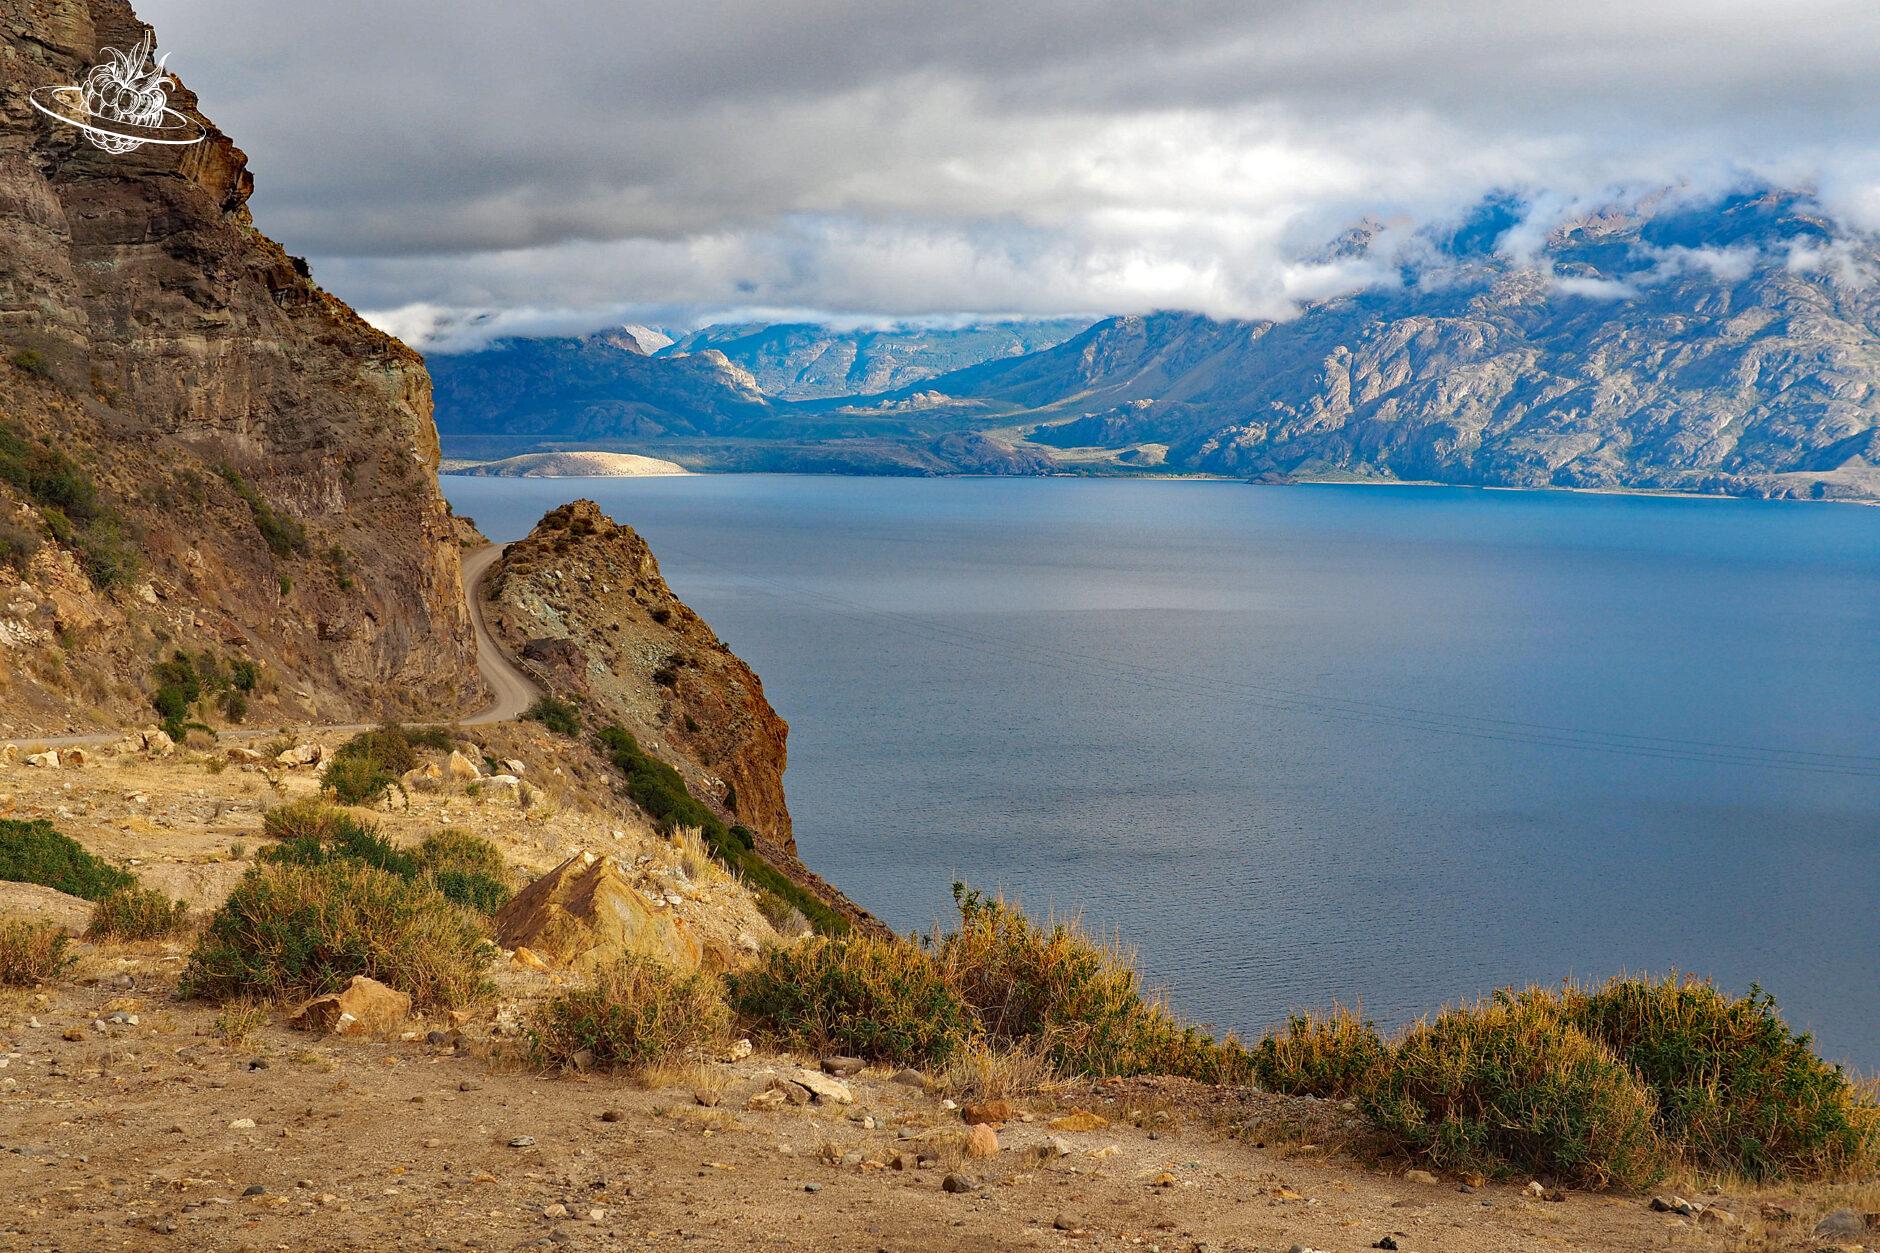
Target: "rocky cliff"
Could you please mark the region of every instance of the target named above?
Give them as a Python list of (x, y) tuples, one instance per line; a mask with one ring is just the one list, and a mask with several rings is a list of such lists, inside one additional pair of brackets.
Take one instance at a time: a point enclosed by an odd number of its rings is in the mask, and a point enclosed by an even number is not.
[[(248, 717), (341, 718), (468, 709), (480, 698), (452, 523), (433, 478), (438, 455), (428, 378), (418, 355), (372, 328), (311, 280), (305, 265), (259, 232), (245, 207), (252, 185), (243, 153), (212, 124), (202, 144), (108, 155), (28, 107), (32, 87), (76, 81), (104, 47), (132, 48), (148, 31), (122, 0), (0, 0), (0, 734), (20, 734), (150, 718), (151, 664), (180, 648), (259, 664)], [(184, 87), (171, 92), (172, 105), (198, 118), (197, 98)]]
[(855, 921), (878, 925), (803, 866), (797, 854), (783, 787), (788, 726), (766, 700), (761, 681), (667, 585), (646, 542), (630, 526), (616, 525), (593, 501), (579, 500), (547, 513), (527, 538), (510, 545), (488, 575), (486, 616), (499, 640), (555, 696), (578, 706), (589, 731), (613, 723), (630, 731), (643, 750), (678, 770), (691, 793), (725, 821), (754, 831), (757, 850), (765, 860)]

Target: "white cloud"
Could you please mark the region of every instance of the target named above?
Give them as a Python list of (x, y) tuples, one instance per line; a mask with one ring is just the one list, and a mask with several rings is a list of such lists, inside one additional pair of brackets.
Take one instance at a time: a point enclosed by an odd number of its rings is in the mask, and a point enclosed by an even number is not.
[(563, 0), (551, 6), (472, 0), (141, 0), (204, 111), (251, 153), (258, 224), (312, 261), (325, 286), (422, 334), (458, 334), (485, 315), (508, 327), (596, 325), (627, 315), (683, 322), (737, 307), (768, 306), (873, 318), (1187, 307), (1217, 314), (1282, 315), (1301, 301), (1391, 281), (1391, 265), (1314, 261), (1325, 241), (1368, 213), (1412, 226), (1449, 217), (1496, 188), (1524, 193), (1535, 207), (1501, 242), (1511, 256), (1532, 261), (1558, 222), (1621, 193), (1678, 185), (1694, 196), (1754, 176), (1819, 186), (1825, 203), (1857, 225), (1880, 226), (1880, 11), (1868, 0), (1587, 0), (1574, 6), (1530, 0), (1202, 0), (1147, 6), (1136, 0), (821, 0), (801, 6), (762, 0)]
[(1638, 293), (1638, 289), (1629, 283), (1611, 279), (1583, 276), (1557, 276), (1550, 277), (1549, 284), (1552, 290), (1560, 294), (1598, 301), (1614, 301), (1634, 298)]

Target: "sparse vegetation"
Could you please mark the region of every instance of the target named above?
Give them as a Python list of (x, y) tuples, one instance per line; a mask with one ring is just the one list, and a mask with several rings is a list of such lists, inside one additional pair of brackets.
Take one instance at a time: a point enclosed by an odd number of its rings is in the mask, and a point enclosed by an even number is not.
[(525, 713), (524, 718), (539, 722), (549, 730), (563, 735), (572, 736), (579, 735), (581, 728), (581, 716), (579, 708), (571, 703), (546, 695), (537, 699)]
[(185, 902), (171, 899), (160, 891), (140, 886), (120, 888), (98, 900), (94, 906), (86, 932), (87, 938), (131, 941), (156, 939), (173, 935), (187, 926), (188, 908)]
[(0, 518), (0, 566), (20, 571), (24, 570), (40, 547), (40, 538), (31, 531), (5, 518)]
[(711, 976), (681, 972), (645, 957), (628, 956), (596, 970), (587, 985), (560, 992), (541, 1005), (531, 1019), (529, 1030), (533, 1053), (541, 1064), (572, 1068), (584, 1054), (595, 1066), (639, 1071), (685, 1058), (694, 1051), (726, 1042), (731, 1021), (722, 984)]
[(0, 481), (9, 484), (37, 508), (49, 534), (58, 543), (73, 550), (91, 582), (101, 590), (129, 580), (140, 563), (122, 516), (103, 501), (92, 478), (63, 451), (43, 440), (33, 439), (15, 424), (0, 419)]
[(260, 861), (287, 865), (314, 866), (351, 862), (382, 870), (409, 881), (419, 876), (418, 858), (387, 839), (375, 824), (330, 807), (324, 815), (303, 809), (297, 820), (303, 825), (299, 833), (283, 837), (279, 843), (263, 848), (258, 855)]
[(151, 673), (156, 689), (151, 702), (165, 729), (174, 739), (182, 740), (190, 729), (202, 726), (188, 719), (204, 697), (217, 697), (225, 713), (237, 722), (246, 714), (248, 697), (259, 685), (259, 665), (251, 659), (242, 656), (227, 661), (207, 650), (195, 653), (177, 649), (168, 660), (155, 663)]
[(56, 977), (72, 960), (67, 951), (69, 939), (64, 929), (53, 923), (12, 916), (0, 916), (0, 986), (31, 987)]
[(1093, 940), (1074, 919), (1035, 924), (1016, 906), (954, 884), (954, 897), (960, 913), (959, 928), (937, 942), (937, 964), (948, 983), (974, 1012), (988, 1037), (998, 1045), (1038, 1044), (1064, 1072), (1097, 1076), (1157, 1073), (1220, 1081), (1241, 1077), (1246, 1071), (1246, 1053), (1230, 1040), (1220, 1044), (1200, 1028), (1181, 1023), (1159, 1002), (1145, 997), (1132, 955), (1116, 944)]
[(398, 778), (369, 757), (334, 757), (320, 778), (322, 789), (340, 803), (348, 805), (368, 805), (383, 799), (399, 782)]
[(1562, 1016), (1556, 1004), (1503, 992), (1487, 1001), (1446, 1011), (1412, 1028), (1392, 1051), (1390, 1063), (1358, 1099), (1375, 1124), (1397, 1147), (1431, 1166), (1503, 1177), (1516, 1173), (1544, 1173), (1571, 1187), (1644, 1190), (1664, 1176), (1670, 1161), (1656, 1129), (1657, 1104), (1651, 1091), (1628, 1066)]
[(370, 804), (382, 799), (392, 788), (400, 786), (399, 777), (420, 764), (419, 749), (449, 749), (451, 741), (448, 731), (435, 727), (407, 727), (395, 723), (355, 735), (337, 750), (322, 779), (322, 787), (342, 804)]
[(216, 467), (217, 472), (235, 493), (248, 505), (256, 526), (270, 552), (277, 558), (307, 555), (310, 551), (310, 543), (304, 527), (299, 521), (277, 511), (269, 501), (232, 466), (224, 464)]
[(23, 348), (12, 353), (9, 359), (11, 365), (23, 372), (42, 379), (50, 379), (52, 375), (50, 367), (43, 355), (35, 349)]
[(789, 947), (770, 949), (758, 966), (729, 976), (732, 1005), (760, 1035), (788, 1047), (819, 1051), (833, 1050), (873, 1059), (920, 1066), (942, 1066), (959, 1053), (976, 1031), (971, 1011), (949, 987), (932, 958), (914, 944), (855, 934), (815, 937)]
[(489, 990), (484, 974), (491, 950), (472, 917), (426, 885), (344, 858), (313, 865), (267, 863), (250, 870), (210, 922), (191, 958), (182, 983), (186, 995), (213, 998), (256, 996), (272, 999), (313, 996), (339, 989), (354, 975), (366, 975), (404, 991), (422, 1006), (453, 1006), (481, 997)]
[(226, 1000), (219, 1008), (213, 1022), (217, 1034), (227, 1048), (241, 1048), (254, 1033), (267, 1024), (270, 1010), (265, 1002), (243, 997)]
[(685, 826), (698, 829), (716, 858), (741, 876), (752, 888), (769, 891), (797, 908), (822, 933), (839, 934), (848, 930), (847, 920), (762, 858), (755, 850), (754, 834), (740, 825), (728, 826), (691, 794), (679, 773), (670, 765), (644, 752), (630, 732), (614, 724), (597, 733), (597, 746), (626, 778), (628, 796), (652, 818), (663, 835)]
[(25, 821), (0, 819), (0, 880), (39, 884), (92, 902), (135, 883), (134, 876), (98, 858), (44, 820)]
[(270, 810), (264, 818), (264, 831), (279, 842), (261, 850), (258, 860), (271, 863), (311, 866), (350, 862), (385, 871), (406, 881), (428, 886), (452, 902), (484, 914), (493, 913), (513, 895), (511, 875), (498, 849), (487, 840), (449, 827), (429, 835), (415, 850), (402, 848), (387, 838), (376, 824), (336, 807), (308, 799)]

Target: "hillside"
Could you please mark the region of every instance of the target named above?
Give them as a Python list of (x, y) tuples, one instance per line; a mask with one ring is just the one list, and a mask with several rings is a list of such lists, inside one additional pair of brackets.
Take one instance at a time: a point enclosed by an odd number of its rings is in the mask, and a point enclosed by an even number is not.
[[(418, 355), (364, 323), (310, 280), (305, 266), (259, 232), (245, 207), (252, 185), (244, 154), (216, 129), (197, 146), (109, 156), (27, 107), (30, 88), (75, 80), (101, 45), (132, 47), (147, 30), (121, 0), (87, 0), (50, 7), (7, 0), (0, 34), (0, 308), (0, 735), (152, 721), (153, 665), (179, 649), (257, 666), (246, 717), (331, 719), (470, 707), (481, 697), (459, 583), (457, 533), (433, 478), (438, 456), (428, 379)], [(172, 100), (193, 113), (196, 99), (184, 88)]]

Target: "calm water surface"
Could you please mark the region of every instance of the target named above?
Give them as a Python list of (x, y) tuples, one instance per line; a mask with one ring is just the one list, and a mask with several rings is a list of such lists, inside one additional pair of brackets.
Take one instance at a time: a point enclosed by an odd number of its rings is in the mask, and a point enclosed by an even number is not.
[(447, 496), (495, 539), (519, 538), (547, 508), (584, 494), (647, 535), (674, 587), (756, 668), (792, 729), (787, 787), (805, 860), (901, 930), (944, 916), (957, 877), (1121, 931), (1180, 1010), (1222, 1026), (1253, 1031), (1296, 1007), (1355, 1001), (1386, 1023), (1510, 982), (1679, 967), (1743, 989), (1757, 979), (1837, 1057), (1880, 1069), (1880, 510), (1841, 506), (1375, 487), (1274, 489), (1205, 482), (712, 476), (640, 480), (443, 479)]

